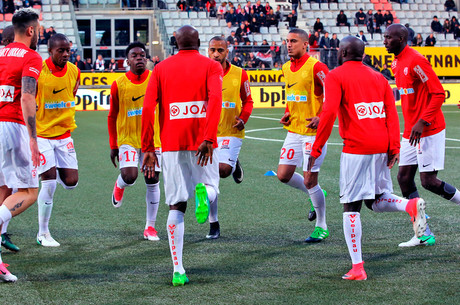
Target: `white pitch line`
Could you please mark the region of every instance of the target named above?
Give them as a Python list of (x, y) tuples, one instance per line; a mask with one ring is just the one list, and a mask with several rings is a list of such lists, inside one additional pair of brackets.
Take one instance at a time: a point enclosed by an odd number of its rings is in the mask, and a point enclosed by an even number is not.
[[(259, 116), (255, 116), (251, 115), (250, 118), (263, 119), (267, 120), (271, 120), (280, 121), (280, 118), (272, 118)], [(338, 125), (332, 125), (337, 128), (338, 128)]]
[(254, 129), (245, 131), (245, 133), (248, 133), (262, 131), (270, 130), (279, 129), (283, 129), (283, 127), (271, 127), (273, 128), (268, 128)]

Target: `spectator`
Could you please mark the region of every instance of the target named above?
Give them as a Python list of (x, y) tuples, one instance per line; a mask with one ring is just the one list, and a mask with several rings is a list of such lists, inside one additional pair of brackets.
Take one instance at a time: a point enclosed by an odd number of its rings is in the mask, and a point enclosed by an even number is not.
[(457, 27), (457, 26), (459, 23), (456, 17), (454, 15), (451, 20), (451, 32), (453, 33)]
[(316, 49), (320, 46), (318, 46), (319, 36), (319, 32), (316, 31), (312, 34), (311, 32), (309, 38), (309, 43), (310, 49)]
[(264, 7), (261, 5), (261, 1), (259, 1), (261, 0), (257, 1), (253, 8), (254, 8), (254, 10), (257, 15), (260, 15), (260, 13), (264, 13), (265, 11)]
[(278, 27), (278, 21), (275, 14), (274, 15), (273, 9), (271, 9), (266, 16), (266, 24), (269, 28), (271, 26)]
[(333, 69), (333, 68), (337, 67), (338, 63), (337, 62), (337, 56), (339, 48), (340, 41), (337, 37), (337, 33), (333, 33), (332, 38), (330, 41), (330, 45), (331, 47), (330, 52), (329, 69)]
[(336, 19), (337, 21), (336, 25), (339, 26), (346, 26), (350, 27), (350, 23), (347, 20), (347, 16), (345, 15), (343, 10), (341, 10), (339, 14), (338, 14)]
[(235, 55), (231, 61), (231, 64), (236, 66), (238, 67), (242, 67), (243, 65), (242, 59), (240, 57), (236, 56)]
[(105, 67), (105, 62), (102, 55), (100, 53), (97, 57), (97, 60), (95, 61), (93, 69), (97, 71), (104, 71)]
[(421, 47), (423, 43), (423, 38), (419, 32), (415, 38), (414, 38), (413, 42), (413, 46), (416, 46)]
[(391, 26), (389, 25), (393, 24), (394, 18), (392, 14), (389, 10), (387, 10), (384, 15), (384, 22), (386, 27)]
[(150, 71), (153, 71), (155, 65), (154, 64), (152, 60), (150, 55), (146, 55), (147, 62), (146, 65), (146, 69)]
[(378, 10), (376, 14), (374, 16), (376, 20), (376, 24), (379, 26), (383, 26), (381, 25), (385, 24), (385, 18), (381, 11), (382, 10)]
[(280, 49), (280, 57), (281, 61), (283, 64), (288, 61), (289, 61), (289, 57), (287, 49), (286, 40), (284, 39), (283, 38), (282, 43)]
[(161, 62), (159, 56), (155, 56), (153, 61), (154, 65), (156, 65), (160, 63)]
[(75, 62), (77, 54), (77, 52), (78, 50), (76, 46), (74, 46), (72, 41), (69, 41), (70, 47), (69, 61), (72, 63), (73, 62)]
[(118, 71), (118, 64), (115, 59), (116, 58), (112, 58), (109, 63), (108, 67), (107, 67), (106, 71), (111, 72), (116, 72), (117, 69)]
[(259, 65), (260, 61), (255, 57), (253, 52), (250, 52), (249, 55), (249, 57), (247, 61), (247, 67), (253, 68), (257, 68)]
[(250, 25), (250, 31), (253, 33), (259, 33), (260, 31), (260, 22), (259, 24), (258, 19), (257, 17), (253, 17), (251, 22)]
[(297, 14), (298, 5), (299, 7), (300, 0), (292, 0), (290, 1), (292, 5), (292, 10), (294, 10)]
[(275, 41), (272, 41), (272, 45), (271, 45), (270, 49), (272, 56), (273, 63), (276, 63), (280, 61), (281, 59), (280, 54), (281, 48), (278, 46), (277, 45)]
[(90, 71), (94, 71), (92, 63), (92, 59), (91, 58), (87, 58), (85, 63), (85, 67), (84, 70)]
[(81, 70), (81, 71), (86, 70), (86, 66), (84, 62), (81, 60), (81, 56), (77, 54), (76, 59), (74, 63), (77, 67), (77, 68)]
[(260, 27), (267, 27), (266, 20), (266, 19), (263, 12), (260, 12), (259, 15), (258, 22)]
[(321, 23), (320, 18), (317, 18), (315, 23), (314, 25), (314, 29), (317, 33), (318, 32), (322, 33), (324, 30), (324, 28), (322, 22)]
[(45, 35), (45, 37), (47, 41), (54, 35), (56, 34), (56, 31), (55, 31), (53, 26), (51, 26), (46, 30)]
[(196, 4), (196, 0), (186, 0), (187, 2), (187, 10), (188, 12), (193, 11), (197, 11)]
[(247, 1), (247, 3), (244, 7), (243, 9), (245, 10), (246, 14), (250, 14), (251, 13), (252, 5), (251, 7), (251, 2), (249, 1)]
[(431, 23), (431, 27), (432, 31), (438, 33), (442, 33), (442, 26), (440, 22), (438, 20), (437, 16), (434, 16), (432, 21)]
[(174, 55), (175, 50), (177, 47), (176, 37), (176, 33), (174, 30), (173, 34), (174, 35), (170, 37), (169, 45), (171, 46), (171, 55)]
[(355, 25), (365, 25), (366, 23), (366, 15), (363, 11), (363, 8), (360, 8), (358, 12), (355, 15)]
[(46, 34), (43, 24), (39, 29), (39, 33), (38, 44), (45, 44), (46, 46), (47, 42)]
[(445, 19), (443, 26), (443, 32), (444, 34), (451, 33), (451, 23), (449, 19)]
[(269, 2), (266, 2), (265, 6), (264, 7), (264, 14), (270, 14), (268, 13), (274, 9), (270, 6)]
[(250, 20), (250, 15), (245, 12), (245, 10), (241, 10), (241, 12), (237, 14), (238, 25), (239, 24), (244, 24), (245, 22)]
[(206, 7), (206, 5), (204, 1), (202, 0), (197, 0), (196, 3), (196, 7), (197, 11), (205, 11)]
[(412, 45), (413, 39), (414, 41), (415, 34), (414, 30), (411, 28), (410, 27), (409, 23), (406, 23), (405, 26), (408, 31), (409, 35), (408, 36), (408, 41), (409, 45)]
[(330, 45), (331, 49), (335, 49), (337, 52), (339, 49), (340, 40), (337, 38), (337, 34), (335, 33), (333, 33), (332, 38), (330, 41)]
[(245, 24), (243, 23), (241, 23), (239, 28), (237, 29), (235, 34), (237, 41), (241, 43), (246, 43), (244, 42), (249, 41), (247, 34), (247, 29)]
[(365, 22), (366, 20), (365, 24), (367, 24), (369, 20), (373, 21), (374, 17), (373, 10), (370, 9), (366, 14), (366, 18)]
[(216, 17), (216, 1), (214, 0), (208, 0), (206, 3), (206, 8), (207, 12), (209, 12), (210, 17)]
[(292, 10), (290, 14), (286, 17), (286, 21), (287, 21), (289, 25), (289, 29), (291, 29), (296, 28), (297, 16), (297, 14), (295, 10)]
[(445, 10), (448, 11), (457, 11), (457, 9), (454, 1), (452, 0), (446, 0), (446, 2), (444, 4)]
[(18, 10), (22, 8), (23, 6), (23, 1), (21, 0), (14, 0), (14, 6), (16, 10)]
[(234, 9), (232, 7), (229, 12), (228, 12), (226, 16), (226, 20), (227, 24), (230, 23), (231, 23), (232, 27), (234, 27), (238, 25), (238, 19)]
[(226, 5), (227, 7), (227, 2), (222, 2), (218, 8), (217, 11), (217, 18), (220, 19), (224, 19), (227, 12)]
[(358, 32), (360, 33), (355, 36), (357, 37), (363, 41), (365, 45), (368, 45), (369, 44), (365, 36), (363, 31), (362, 30)]
[(385, 64), (384, 63), (382, 71), (381, 72), (385, 77), (385, 78), (389, 80), (393, 79), (391, 72), (388, 68), (389, 67)]
[(435, 46), (436, 42), (436, 38), (435, 38), (433, 33), (432, 33), (426, 38), (425, 42), (425, 46)]
[(330, 51), (329, 53), (331, 47), (330, 42), (329, 34), (326, 30), (323, 37), (321, 37), (319, 47), (321, 49), (320, 52), (321, 61), (327, 65), (328, 65), (328, 60), (330, 55)]
[(279, 5), (278, 4), (275, 12), (275, 15), (278, 22), (282, 20), (282, 18), (283, 14), (281, 10), (281, 6)]
[(235, 31), (231, 31), (230, 37), (229, 35), (226, 40), (232, 45), (235, 43), (236, 40), (237, 42), (236, 33)]
[[(177, 3), (177, 8), (181, 11), (186, 11), (187, 9), (187, 4), (185, 0), (179, 0)], [(128, 8), (129, 6), (129, 4), (130, 0), (127, 0), (128, 4)]]
[(454, 36), (454, 39), (460, 40), (460, 23), (459, 25), (457, 22), (456, 27), (453, 32)]

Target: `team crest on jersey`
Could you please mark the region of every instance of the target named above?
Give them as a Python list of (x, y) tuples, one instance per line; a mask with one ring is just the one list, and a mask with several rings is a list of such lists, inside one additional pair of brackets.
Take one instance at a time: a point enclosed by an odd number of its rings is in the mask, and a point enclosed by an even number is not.
[(220, 149), (229, 149), (229, 144), (230, 140), (228, 139), (224, 139), (222, 142)]
[(232, 108), (235, 108), (236, 106), (237, 105), (233, 102), (225, 101), (226, 102), (222, 102), (222, 108), (228, 109)]
[(312, 143), (306, 142), (305, 145), (305, 153), (306, 155), (310, 155), (311, 153), (312, 147)]
[(404, 75), (406, 75), (407, 77), (408, 73), (408, 67), (405, 67), (403, 71)]
[(358, 118), (358, 119), (375, 118), (384, 118), (386, 117), (383, 100), (382, 102), (360, 103), (354, 104), (355, 108)]
[(37, 169), (33, 168), (35, 169), (32, 169), (31, 174), (33, 178), (36, 178), (37, 174)]
[(423, 70), (419, 65), (417, 65), (413, 68), (414, 70), (417, 74), (422, 82), (424, 83), (429, 79)]
[(0, 86), (0, 102), (13, 102), (14, 100), (14, 90), (15, 90), (14, 86), (13, 86), (4, 85)]
[(69, 144), (68, 142), (66, 146), (67, 148), (69, 153), (74, 153), (75, 151), (74, 147), (73, 142), (69, 142)]
[(186, 102), (170, 103), (170, 120), (176, 119), (199, 118), (206, 118), (206, 107), (204, 101), (194, 101), (192, 102)]

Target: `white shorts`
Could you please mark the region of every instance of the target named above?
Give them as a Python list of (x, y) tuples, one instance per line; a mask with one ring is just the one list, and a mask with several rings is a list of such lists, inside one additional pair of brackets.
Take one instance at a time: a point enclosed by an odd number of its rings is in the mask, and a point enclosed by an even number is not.
[[(141, 149), (137, 149), (129, 145), (124, 144), (119, 147), (119, 167), (120, 169), (128, 167), (137, 167), (142, 164), (144, 155), (141, 151)], [(162, 156), (161, 152), (161, 148), (156, 148), (155, 151), (158, 160), (159, 166), (155, 166), (155, 172), (161, 172)]]
[(376, 195), (384, 193), (392, 193), (393, 189), (392, 185), (391, 174), (387, 164), (388, 157), (386, 153), (367, 155), (350, 154), (342, 152), (340, 164), (340, 203), (349, 203), (366, 199), (375, 199)]
[(219, 161), (221, 163), (227, 164), (234, 168), (240, 152), (242, 144), (242, 139), (235, 137), (217, 137), (218, 145), (218, 150), (217, 148)]
[(38, 188), (38, 178), (37, 169), (33, 167), (29, 142), (29, 136), (26, 125), (10, 122), (0, 122), (0, 186), (5, 185), (9, 188), (15, 188), (19, 189), (24, 188)]
[[(299, 167), (301, 167), (303, 161), (303, 171), (307, 171), (308, 162), (313, 144), (315, 140), (316, 136), (309, 136), (288, 132), (283, 145), (280, 156), (279, 164), (292, 165)], [(311, 172), (319, 172), (324, 159), (327, 152), (327, 142), (322, 149), (322, 154), (317, 158)]]
[(78, 164), (75, 150), (73, 141), (74, 140), (70, 137), (63, 139), (53, 139), (37, 138), (38, 147), (40, 152), (40, 165), (38, 169), (38, 174), (40, 175), (54, 167), (59, 168), (78, 169)]
[(445, 129), (438, 133), (427, 137), (420, 138), (420, 143), (416, 146), (410, 146), (408, 138), (402, 138), (401, 143), (399, 166), (418, 165), (419, 172), (430, 172), (442, 170), (444, 169), (445, 150)]
[(197, 156), (195, 156), (196, 151), (169, 151), (163, 153), (163, 176), (165, 192), (165, 200), (166, 204), (171, 205), (186, 201), (194, 196), (194, 192), (196, 184), (203, 183), (214, 188), (217, 193), (219, 193), (218, 184), (219, 186), (219, 165), (217, 151), (213, 150), (213, 164), (209, 163), (205, 166), (197, 165)]

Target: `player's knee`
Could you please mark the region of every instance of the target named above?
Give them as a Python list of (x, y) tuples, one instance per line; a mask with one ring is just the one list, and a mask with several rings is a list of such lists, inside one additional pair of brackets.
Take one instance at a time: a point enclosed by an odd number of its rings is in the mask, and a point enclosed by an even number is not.
[(435, 180), (427, 177), (421, 177), (421, 183), (422, 187), (426, 189), (432, 191), (430, 190), (436, 189), (436, 185)]
[(72, 189), (76, 187), (78, 184), (78, 177), (67, 177), (66, 179), (62, 180), (64, 188), (68, 189)]
[(312, 181), (306, 180), (305, 179), (304, 184), (308, 190), (309, 190), (315, 187), (318, 183), (316, 181)]
[(288, 183), (290, 180), (292, 176), (293, 175), (289, 176), (282, 174), (278, 173), (277, 176), (280, 182), (281, 181), (283, 183)]
[(137, 174), (125, 174), (127, 175), (122, 175), (122, 178), (125, 183), (129, 185), (130, 185), (134, 184), (137, 178)]
[(229, 166), (225, 167), (219, 167), (219, 172), (220, 178), (228, 178), (226, 177), (230, 176), (231, 172), (232, 172), (232, 168)]

